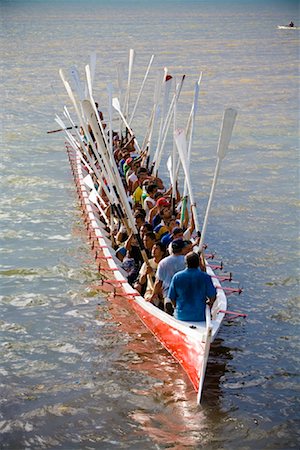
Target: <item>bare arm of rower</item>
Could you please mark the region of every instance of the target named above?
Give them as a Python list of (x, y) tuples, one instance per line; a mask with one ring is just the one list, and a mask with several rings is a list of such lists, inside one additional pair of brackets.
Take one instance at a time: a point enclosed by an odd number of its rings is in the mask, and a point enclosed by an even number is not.
[(149, 297), (149, 301), (153, 301), (156, 298), (161, 294), (162, 294), (162, 281), (156, 279), (154, 286), (153, 292), (150, 298)]
[(140, 270), (139, 281), (140, 284), (142, 285), (146, 283), (147, 281), (147, 275), (153, 273), (153, 271), (152, 267), (148, 265), (144, 262)]
[(216, 300), (216, 295), (208, 298), (207, 299), (207, 304), (209, 305), (210, 309), (211, 309), (213, 305), (215, 300)]
[(133, 235), (132, 233), (126, 241), (125, 242), (125, 246), (124, 244), (126, 251), (130, 251), (131, 249), (133, 239)]

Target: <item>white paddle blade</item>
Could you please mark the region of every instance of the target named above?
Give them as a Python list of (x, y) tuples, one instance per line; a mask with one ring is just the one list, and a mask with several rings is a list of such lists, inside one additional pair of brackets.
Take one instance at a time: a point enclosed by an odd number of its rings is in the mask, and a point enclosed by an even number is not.
[(168, 158), (167, 163), (167, 167), (169, 174), (172, 187), (173, 185), (173, 181), (172, 164), (172, 158), (171, 154)]
[(91, 190), (90, 194), (89, 195), (89, 199), (93, 204), (97, 205), (98, 203), (97, 194), (95, 190)]
[(86, 97), (90, 96), (88, 97), (92, 98), (92, 83), (91, 70), (89, 65), (86, 65), (85, 67), (86, 79), (87, 83), (86, 88), (86, 93), (85, 91)]
[(225, 157), (230, 141), (237, 114), (236, 110), (232, 108), (227, 108), (224, 113), (222, 125), (219, 140), (217, 154), (220, 159), (222, 159)]
[(134, 62), (135, 55), (135, 51), (134, 49), (130, 49), (129, 54), (129, 73), (131, 77), (131, 74)]
[(200, 86), (199, 82), (196, 82), (195, 85), (194, 95), (193, 108), (193, 114), (194, 118), (195, 118), (198, 108), (198, 100), (199, 96)]
[(56, 113), (55, 120), (61, 128), (65, 129), (66, 127), (64, 123), (58, 115)]
[(83, 87), (83, 85), (80, 79), (79, 73), (76, 67), (74, 66), (72, 66), (70, 70), (70, 75), (73, 81), (73, 84), (78, 96), (81, 101), (85, 98), (85, 93)]
[(119, 112), (120, 112), (120, 105), (119, 101), (117, 97), (114, 97), (112, 100), (112, 105), (115, 110)]
[(175, 141), (181, 161), (183, 166), (186, 166), (187, 150), (187, 143), (185, 130), (181, 129), (176, 129), (174, 133), (174, 137)]
[(88, 187), (91, 189), (94, 189), (94, 183), (91, 177), (92, 176), (88, 174), (87, 176), (83, 178), (83, 183)]
[(95, 52), (92, 52), (90, 55), (90, 67), (91, 77), (92, 85), (93, 85), (95, 77), (96, 68), (97, 56)]

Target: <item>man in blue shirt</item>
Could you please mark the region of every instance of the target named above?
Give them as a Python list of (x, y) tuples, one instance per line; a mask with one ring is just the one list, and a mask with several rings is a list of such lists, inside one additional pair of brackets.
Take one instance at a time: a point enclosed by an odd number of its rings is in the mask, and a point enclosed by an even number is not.
[(207, 298), (212, 302), (216, 299), (216, 289), (213, 284), (210, 276), (206, 273), (201, 271), (199, 265), (199, 254), (190, 251), (185, 258), (187, 269), (177, 272), (173, 277), (168, 292), (168, 297), (172, 302), (175, 309), (174, 313), (174, 317), (179, 320), (188, 321), (205, 321), (205, 311)]

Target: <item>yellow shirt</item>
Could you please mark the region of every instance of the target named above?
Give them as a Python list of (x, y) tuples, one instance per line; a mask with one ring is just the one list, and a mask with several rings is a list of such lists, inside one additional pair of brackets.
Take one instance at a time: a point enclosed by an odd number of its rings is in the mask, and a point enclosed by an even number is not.
[(139, 186), (138, 186), (133, 193), (132, 196), (134, 204), (138, 204), (136, 203), (142, 204), (142, 199), (141, 199), (143, 192), (142, 188)]

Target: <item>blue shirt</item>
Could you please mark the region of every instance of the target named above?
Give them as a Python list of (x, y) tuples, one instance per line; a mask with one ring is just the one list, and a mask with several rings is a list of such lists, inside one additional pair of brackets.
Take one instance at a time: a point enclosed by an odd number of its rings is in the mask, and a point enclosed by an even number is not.
[(173, 277), (168, 292), (168, 296), (171, 300), (176, 302), (174, 317), (179, 320), (188, 321), (205, 321), (205, 317), (206, 299), (215, 297), (216, 293), (216, 289), (213, 284), (210, 276), (206, 273), (201, 271), (200, 268), (190, 269), (188, 268), (184, 270), (176, 273)]

